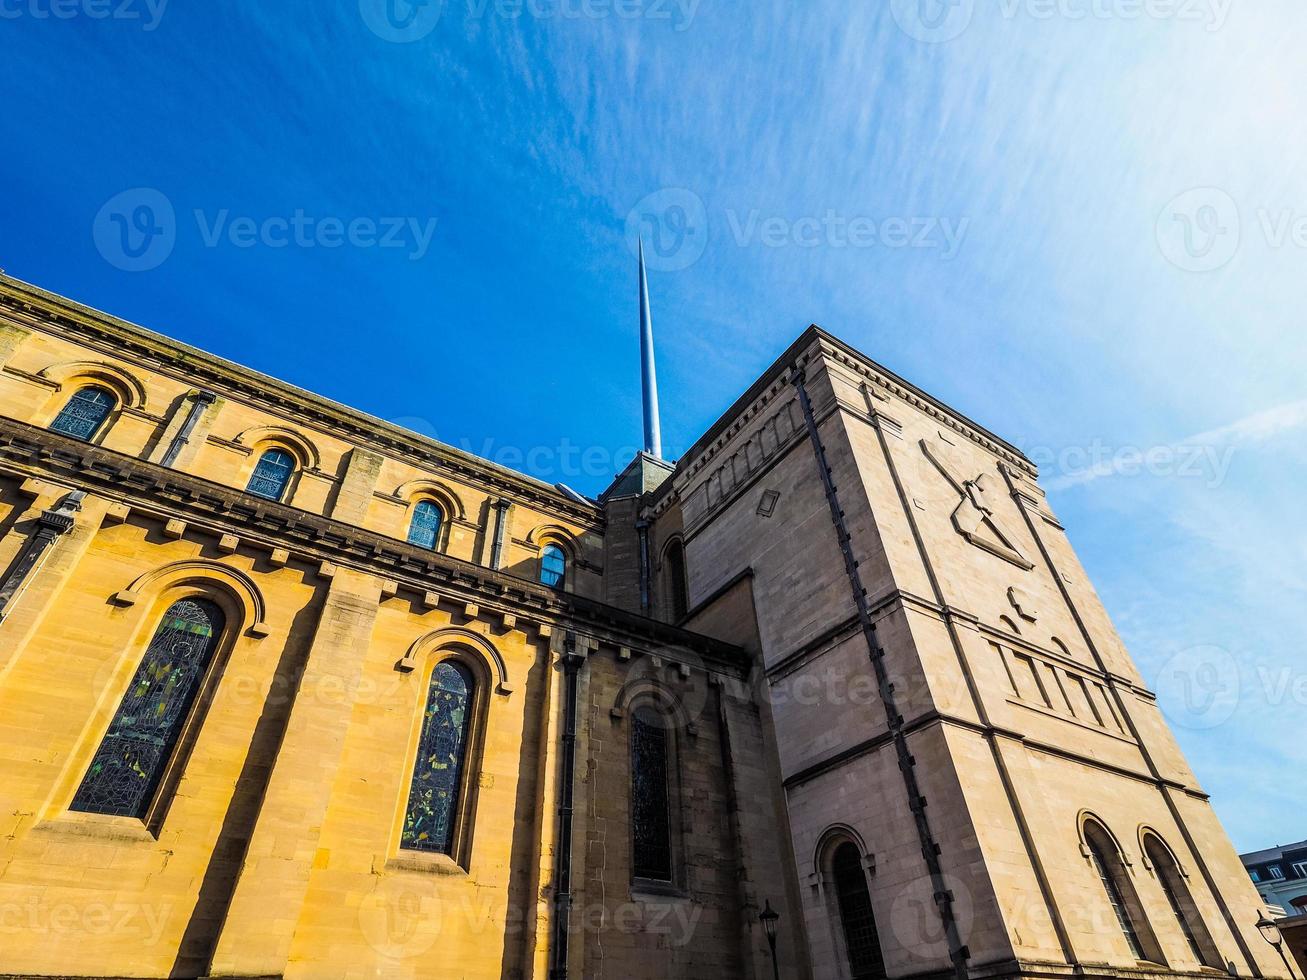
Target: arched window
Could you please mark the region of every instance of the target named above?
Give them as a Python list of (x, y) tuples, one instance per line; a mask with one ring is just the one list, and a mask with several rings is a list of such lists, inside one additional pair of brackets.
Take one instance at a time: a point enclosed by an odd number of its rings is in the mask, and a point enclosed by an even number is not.
[(865, 872), (858, 849), (852, 842), (847, 841), (837, 847), (832, 857), (831, 869), (852, 980), (884, 980), (886, 973)]
[(1148, 929), (1144, 915), (1116, 846), (1102, 828), (1092, 823), (1087, 823), (1084, 828), (1084, 835), (1091, 861), (1105, 891), (1110, 906), (1131, 953), (1137, 960), (1164, 963), (1160, 952)]
[(468, 669), (452, 661), (442, 661), (436, 666), (431, 678), (405, 816), (401, 840), (402, 849), (452, 854), (468, 744), (475, 687), (475, 683)]
[(680, 541), (675, 541), (667, 549), (664, 560), (671, 622), (675, 623), (684, 618), (688, 611), (688, 593), (684, 547)]
[(441, 508), (431, 500), (421, 500), (414, 507), (408, 535), (408, 542), (417, 546), (433, 550), (437, 547), (443, 516)]
[(274, 448), (266, 451), (261, 455), (247, 486), (247, 492), (274, 501), (282, 501), (295, 469), (295, 458), (289, 451)]
[(672, 881), (672, 857), (668, 735), (666, 719), (650, 706), (640, 706), (632, 713), (631, 732), (631, 818), (633, 877), (662, 882)]
[(97, 434), (117, 404), (117, 398), (107, 389), (95, 386), (80, 389), (68, 401), (51, 424), (51, 430), (76, 438), (89, 441)]
[(563, 548), (556, 544), (547, 544), (541, 552), (540, 582), (548, 587), (561, 590), (565, 584), (567, 565), (567, 558)]
[(69, 808), (78, 811), (145, 818), (186, 724), (219, 643), (226, 620), (218, 606), (204, 599), (186, 599), (173, 604), (165, 613)]
[(1179, 927), (1196, 959), (1201, 965), (1215, 969), (1221, 969), (1221, 959), (1192, 898), (1191, 894), (1170, 851), (1155, 837), (1150, 834), (1145, 837), (1145, 852), (1153, 866), (1156, 875)]

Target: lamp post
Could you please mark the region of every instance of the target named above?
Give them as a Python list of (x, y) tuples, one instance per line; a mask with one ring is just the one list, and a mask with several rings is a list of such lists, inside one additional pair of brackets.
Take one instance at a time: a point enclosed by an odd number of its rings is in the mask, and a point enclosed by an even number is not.
[(1279, 954), (1286, 967), (1289, 977), (1296, 980), (1296, 976), (1283, 948), (1283, 937), (1281, 931), (1276, 922), (1263, 911), (1256, 925), (1260, 933), (1266, 942), (1274, 947)]
[(769, 898), (765, 903), (765, 908), (760, 914), (759, 918), (762, 923), (770, 949), (772, 959), (774, 980), (780, 980), (780, 976), (776, 950), (777, 942), (777, 927), (780, 914), (771, 908)]

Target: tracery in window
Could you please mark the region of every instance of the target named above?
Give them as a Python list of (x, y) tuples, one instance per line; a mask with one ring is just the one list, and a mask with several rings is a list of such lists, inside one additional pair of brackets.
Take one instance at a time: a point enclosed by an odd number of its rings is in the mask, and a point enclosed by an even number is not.
[(247, 485), (247, 492), (274, 501), (282, 501), (295, 469), (295, 457), (286, 450), (274, 448), (263, 452)]
[(70, 805), (71, 810), (145, 818), (193, 707), (225, 626), (223, 613), (214, 603), (201, 599), (186, 599), (169, 606)]
[(430, 682), (401, 838), (402, 849), (452, 854), (467, 751), (475, 686), (471, 674), (461, 664), (443, 660), (435, 667)]
[(407, 540), (412, 544), (432, 550), (436, 549), (443, 520), (441, 508), (435, 502), (428, 500), (421, 500), (414, 507)]
[(88, 441), (93, 439), (117, 404), (117, 398), (107, 389), (96, 386), (81, 388), (67, 402), (51, 424), (51, 429), (62, 434)]

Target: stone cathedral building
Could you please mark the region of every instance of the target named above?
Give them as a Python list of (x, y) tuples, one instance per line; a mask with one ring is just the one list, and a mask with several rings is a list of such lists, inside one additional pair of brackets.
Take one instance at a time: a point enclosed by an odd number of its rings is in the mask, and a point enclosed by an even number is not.
[[(808, 328), (675, 465), (661, 460), (653, 411), (648, 446), (597, 501), (500, 467), (6, 276), (0, 283), (0, 975), (56, 977), (771, 978), (774, 968), (762, 911), (775, 910), (777, 975), (789, 979), (1285, 976), (1283, 965), (1254, 928), (1263, 906), (1020, 451), (817, 327)], [(647, 393), (654, 395), (651, 327), (643, 295)]]

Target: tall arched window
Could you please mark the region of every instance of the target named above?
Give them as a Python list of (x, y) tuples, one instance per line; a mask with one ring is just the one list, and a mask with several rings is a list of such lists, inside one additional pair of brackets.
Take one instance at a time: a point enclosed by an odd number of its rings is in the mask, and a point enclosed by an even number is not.
[(433, 550), (437, 547), (443, 516), (441, 508), (431, 500), (421, 500), (414, 507), (408, 535), (408, 542), (417, 546)]
[(669, 609), (671, 621), (675, 623), (683, 619), (688, 611), (688, 593), (684, 547), (680, 541), (675, 541), (667, 549), (664, 560), (667, 580), (667, 592), (669, 599)]
[(1194, 957), (1201, 965), (1215, 969), (1221, 969), (1221, 959), (1192, 898), (1191, 894), (1170, 851), (1158, 838), (1150, 834), (1145, 837), (1145, 852), (1151, 863), (1170, 907)]
[(886, 973), (864, 867), (858, 849), (852, 842), (846, 841), (837, 847), (831, 859), (831, 870), (852, 980), (884, 980)]
[(247, 492), (274, 501), (281, 501), (284, 497), (295, 469), (295, 457), (286, 450), (274, 448), (266, 451), (261, 455), (247, 486)]
[(565, 551), (558, 544), (547, 544), (541, 552), (541, 560), (540, 579), (541, 583), (551, 588), (562, 589), (565, 584), (567, 568), (567, 560)]
[(223, 613), (215, 604), (203, 599), (186, 599), (173, 604), (165, 613), (72, 802), (71, 810), (145, 818), (174, 753), (225, 628)]
[(76, 438), (89, 441), (93, 439), (117, 404), (117, 398), (108, 390), (102, 387), (92, 386), (80, 389), (67, 402), (51, 424), (51, 430)]
[(401, 839), (402, 849), (452, 854), (470, 730), (475, 684), (469, 671), (458, 663), (443, 661), (436, 666), (431, 678), (411, 784)]
[(669, 883), (672, 879), (672, 860), (668, 733), (666, 719), (650, 706), (640, 706), (632, 713), (631, 732), (631, 804), (633, 877)]
[(1138, 960), (1165, 963), (1148, 928), (1144, 914), (1128, 878), (1126, 870), (1115, 845), (1102, 828), (1091, 822), (1084, 826), (1084, 834), (1091, 861), (1105, 891), (1110, 906), (1131, 953)]

